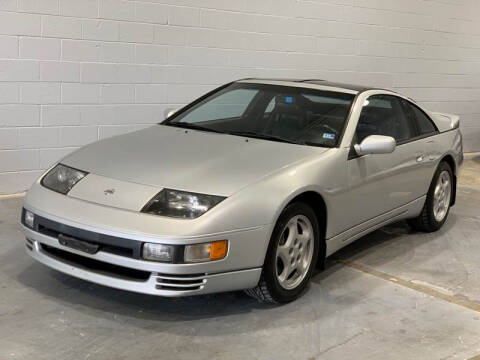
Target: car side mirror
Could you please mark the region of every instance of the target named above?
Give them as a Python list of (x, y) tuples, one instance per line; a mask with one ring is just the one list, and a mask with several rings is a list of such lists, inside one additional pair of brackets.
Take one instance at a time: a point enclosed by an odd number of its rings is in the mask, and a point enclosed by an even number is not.
[(165, 119), (168, 118), (173, 115), (178, 111), (178, 109), (168, 108), (164, 110), (164, 115)]
[(375, 135), (370, 135), (363, 140), (360, 144), (355, 144), (354, 148), (356, 152), (359, 156), (370, 154), (384, 154), (391, 153), (395, 150), (396, 146), (396, 142), (394, 138), (389, 136)]

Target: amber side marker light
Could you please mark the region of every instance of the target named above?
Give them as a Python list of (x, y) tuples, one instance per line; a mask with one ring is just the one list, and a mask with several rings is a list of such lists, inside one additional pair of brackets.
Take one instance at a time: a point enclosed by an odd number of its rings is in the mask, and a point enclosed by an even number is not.
[(210, 259), (211, 261), (215, 260), (219, 260), (224, 258), (226, 256), (228, 248), (228, 241), (226, 240), (222, 240), (220, 241), (216, 241), (212, 243), (211, 242), (210, 251)]
[(226, 257), (228, 250), (228, 240), (220, 240), (217, 241), (206, 243), (190, 245), (185, 246), (185, 250), (184, 259), (185, 262), (206, 262), (211, 261), (220, 260)]

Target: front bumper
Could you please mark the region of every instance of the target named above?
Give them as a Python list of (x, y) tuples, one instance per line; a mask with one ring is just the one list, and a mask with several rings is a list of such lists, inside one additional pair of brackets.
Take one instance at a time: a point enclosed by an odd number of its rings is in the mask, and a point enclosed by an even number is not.
[[(203, 217), (189, 221), (154, 216), (94, 203), (59, 194), (44, 188), (37, 181), (28, 192), (23, 207), (46, 221), (46, 230), (35, 226), (35, 231), (22, 224), (21, 228), (27, 239), (27, 251), (35, 259), (50, 267), (79, 278), (107, 286), (130, 291), (165, 296), (183, 296), (237, 290), (251, 288), (257, 285), (269, 240), (271, 228), (268, 224), (247, 228), (235, 229), (231, 219), (219, 216)], [(142, 244), (146, 242), (181, 246), (228, 239), (228, 254), (223, 260), (198, 263), (164, 263), (143, 260), (139, 254)], [(60, 233), (86, 241), (107, 244), (94, 254), (88, 254), (60, 244), (58, 237)], [(49, 221), (59, 225), (50, 229)], [(129, 256), (124, 253), (125, 249), (131, 252)], [(87, 233), (88, 238), (83, 237)]]
[(255, 268), (215, 273), (204, 272), (204, 264), (163, 264), (129, 258), (101, 251), (93, 255), (78, 251), (61, 245), (56, 238), (39, 233), (21, 225), (22, 230), (26, 237), (26, 245), (28, 254), (38, 261), (52, 268), (75, 277), (99, 284), (114, 288), (146, 294), (170, 297), (188, 296), (245, 289), (253, 287), (258, 283), (262, 268)]

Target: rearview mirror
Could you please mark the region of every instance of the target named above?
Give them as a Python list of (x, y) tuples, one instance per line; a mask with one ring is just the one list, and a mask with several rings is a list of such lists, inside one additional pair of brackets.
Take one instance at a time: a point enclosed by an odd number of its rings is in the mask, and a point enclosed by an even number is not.
[(168, 118), (173, 115), (178, 111), (177, 109), (169, 108), (168, 108), (164, 110), (164, 115), (165, 119)]
[(395, 150), (396, 142), (394, 138), (389, 136), (375, 135), (370, 135), (363, 140), (360, 144), (355, 144), (354, 148), (356, 152), (359, 156), (370, 154), (384, 154), (391, 153)]

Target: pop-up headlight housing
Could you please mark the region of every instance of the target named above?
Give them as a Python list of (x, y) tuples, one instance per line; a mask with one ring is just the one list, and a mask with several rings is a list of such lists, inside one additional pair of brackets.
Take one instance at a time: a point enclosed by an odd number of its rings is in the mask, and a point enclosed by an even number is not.
[(225, 197), (187, 192), (168, 189), (162, 189), (153, 199), (148, 202), (142, 210), (145, 213), (176, 218), (193, 219), (199, 217), (225, 199)]
[(77, 183), (82, 179), (89, 173), (82, 171), (60, 164), (58, 164), (45, 175), (41, 181), (41, 184), (45, 187), (49, 189), (63, 194), (67, 194), (73, 187)]

